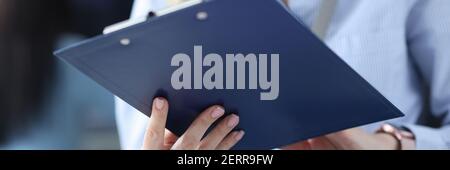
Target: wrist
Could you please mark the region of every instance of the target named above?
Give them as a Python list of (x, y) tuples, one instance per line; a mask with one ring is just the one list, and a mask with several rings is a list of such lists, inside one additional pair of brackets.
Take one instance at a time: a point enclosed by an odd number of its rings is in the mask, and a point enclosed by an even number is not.
[(415, 149), (415, 139), (414, 135), (410, 132), (402, 130), (392, 125), (388, 124), (385, 124), (381, 126), (381, 127), (377, 132), (376, 134), (380, 135), (384, 134), (385, 138), (384, 140), (388, 145), (386, 146), (393, 146), (388, 144), (391, 142), (387, 142), (390, 140), (385, 136), (387, 135), (389, 136), (396, 141), (395, 150), (410, 150)]

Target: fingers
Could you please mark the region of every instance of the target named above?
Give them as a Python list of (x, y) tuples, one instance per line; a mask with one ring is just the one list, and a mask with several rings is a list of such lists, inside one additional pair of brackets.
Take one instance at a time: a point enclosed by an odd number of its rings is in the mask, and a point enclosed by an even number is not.
[(150, 117), (148, 125), (147, 130), (144, 137), (143, 147), (141, 148), (146, 149), (153, 150), (164, 149), (164, 141), (165, 127), (167, 118), (168, 110), (168, 101), (162, 98), (155, 98), (153, 102), (152, 108), (152, 112)]
[(207, 109), (198, 116), (193, 122), (183, 135), (179, 138), (171, 132), (165, 128), (167, 119), (168, 109), (169, 108), (167, 100), (160, 98), (156, 98), (153, 102), (152, 111), (149, 121), (147, 130), (144, 137), (143, 149), (157, 150), (158, 149), (187, 149), (191, 150), (198, 149), (229, 149), (235, 145), (244, 135), (244, 131), (240, 131), (229, 133), (235, 128), (239, 122), (239, 117), (234, 114), (229, 116), (224, 119), (202, 140), (202, 138), (211, 125), (221, 117), (224, 115), (225, 111), (221, 106), (213, 106)]
[(281, 149), (294, 150), (335, 150), (339, 148), (343, 148), (338, 144), (349, 140), (349, 137), (357, 135), (358, 129), (350, 129), (346, 130), (334, 133), (319, 137), (314, 138), (304, 141), (286, 146)]
[(239, 122), (239, 118), (237, 115), (233, 114), (228, 116), (223, 120), (201, 141), (199, 149), (206, 150), (210, 150), (215, 149), (224, 138), (236, 127)]
[(323, 136), (324, 137), (318, 137), (313, 139), (309, 139), (308, 142), (311, 148), (311, 150), (336, 150), (337, 148), (330, 142), (328, 138)]
[(231, 133), (220, 143), (219, 144), (216, 149), (219, 150), (228, 150), (230, 149), (242, 139), (245, 134), (246, 133), (242, 130), (240, 131), (236, 131)]
[(333, 141), (334, 140), (346, 140), (353, 137), (359, 137), (357, 136), (361, 135), (362, 130), (358, 128), (350, 128), (352, 129), (348, 129), (333, 133), (325, 135), (329, 138), (329, 139)]
[(178, 136), (177, 136), (173, 133), (167, 129), (165, 130), (164, 139), (164, 144), (163, 149), (166, 150), (170, 150), (174, 144), (178, 139)]
[(336, 148), (330, 141), (327, 137), (323, 136), (324, 137), (319, 137), (311, 139), (310, 139), (296, 143), (282, 147), (281, 149), (286, 150), (335, 150)]
[(307, 139), (306, 141), (302, 141), (297, 143), (291, 144), (280, 148), (283, 150), (311, 150), (311, 146), (309, 142), (308, 141)]
[(191, 150), (198, 149), (199, 147), (200, 141), (203, 136), (209, 127), (218, 119), (222, 116), (223, 116), (225, 112), (223, 108), (220, 106), (213, 106), (209, 108), (208, 108), (197, 117), (186, 131), (173, 146), (173, 149), (184, 149)]
[(340, 149), (346, 149), (346, 148), (350, 149), (359, 146), (358, 141), (365, 141), (362, 139), (366, 139), (367, 133), (362, 130), (363, 129), (357, 128), (351, 128), (353, 129), (349, 129), (333, 133), (326, 135), (326, 138), (335, 146)]

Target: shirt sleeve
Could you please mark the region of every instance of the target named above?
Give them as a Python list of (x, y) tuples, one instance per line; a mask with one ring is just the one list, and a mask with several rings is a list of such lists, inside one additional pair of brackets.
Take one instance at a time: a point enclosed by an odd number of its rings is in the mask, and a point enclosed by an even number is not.
[[(147, 125), (148, 117), (143, 114), (128, 104), (117, 97), (116, 96), (115, 102), (115, 106), (116, 121), (119, 137), (121, 148), (128, 150), (133, 150), (140, 149), (143, 141), (143, 139)], [(155, 10), (160, 10), (166, 6), (166, 0), (135, 0), (133, 4), (132, 10), (131, 14), (130, 19), (145, 17), (150, 11)]]
[(144, 137), (145, 132), (148, 122), (148, 117), (137, 110), (119, 98), (117, 96), (115, 99), (116, 121), (119, 138), (121, 149), (128, 150), (137, 150), (141, 148)]
[(425, 96), (428, 102), (428, 110), (436, 127), (432, 128), (415, 124), (403, 125), (415, 134), (416, 138), (416, 145), (417, 149), (450, 149), (450, 16), (450, 1), (446, 0), (437, 0), (429, 1), (417, 0), (408, 17), (406, 25), (407, 29), (408, 45), (411, 58), (424, 81), (424, 88), (426, 92)]

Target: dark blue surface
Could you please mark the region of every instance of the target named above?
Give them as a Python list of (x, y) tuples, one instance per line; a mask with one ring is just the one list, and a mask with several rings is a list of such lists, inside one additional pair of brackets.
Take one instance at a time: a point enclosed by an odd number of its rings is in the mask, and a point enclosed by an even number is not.
[[(200, 111), (211, 104), (223, 104), (228, 112), (237, 112), (240, 116), (240, 127), (246, 131), (246, 136), (234, 149), (267, 149), (277, 147), (324, 134), (388, 119), (403, 116), (401, 112), (320, 41), (277, 1), (267, 0), (213, 0), (160, 17), (152, 18), (148, 21), (117, 32), (97, 37), (70, 48), (59, 51), (55, 54), (65, 60), (134, 107), (146, 114), (150, 113), (152, 99), (156, 94), (168, 97), (171, 105), (167, 127), (177, 134), (181, 134)], [(203, 54), (217, 53), (224, 57), (226, 53), (253, 53), (280, 54), (280, 91), (278, 99), (273, 101), (260, 101), (260, 90), (185, 90), (177, 91), (172, 88), (170, 80), (172, 72), (177, 68), (169, 66), (173, 55), (181, 52), (193, 56), (194, 45), (203, 45)], [(206, 11), (210, 15), (206, 21), (199, 21), (195, 18), (197, 11)], [(119, 40), (124, 37), (131, 38), (131, 44), (127, 46), (120, 45)]]

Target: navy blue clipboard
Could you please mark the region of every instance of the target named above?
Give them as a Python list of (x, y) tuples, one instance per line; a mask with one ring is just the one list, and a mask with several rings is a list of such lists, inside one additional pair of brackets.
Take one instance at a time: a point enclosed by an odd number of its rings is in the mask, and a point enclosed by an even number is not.
[[(240, 117), (239, 128), (246, 130), (245, 138), (233, 149), (268, 149), (278, 147), (298, 141), (358, 126), (403, 116), (400, 111), (310, 32), (307, 28), (278, 1), (272, 0), (210, 0), (161, 16), (151, 17), (146, 21), (105, 35), (101, 35), (78, 44), (55, 52), (55, 55), (72, 65), (120, 98), (143, 113), (149, 115), (152, 101), (155, 96), (163, 96), (169, 98), (170, 108), (167, 127), (176, 134), (181, 135), (201, 110), (213, 104), (222, 104), (228, 113), (238, 113)], [(187, 53), (193, 62), (194, 48), (197, 44), (203, 46), (203, 54), (216, 53), (223, 57), (229, 53), (279, 54), (279, 94), (277, 100), (260, 100), (261, 89), (249, 89), (208, 90), (204, 88), (193, 90), (175, 90), (171, 83), (172, 73), (178, 68), (171, 66), (171, 58), (178, 53)], [(199, 20), (199, 11), (206, 15), (201, 16), (204, 20)], [(203, 68), (204, 73), (208, 68)]]

